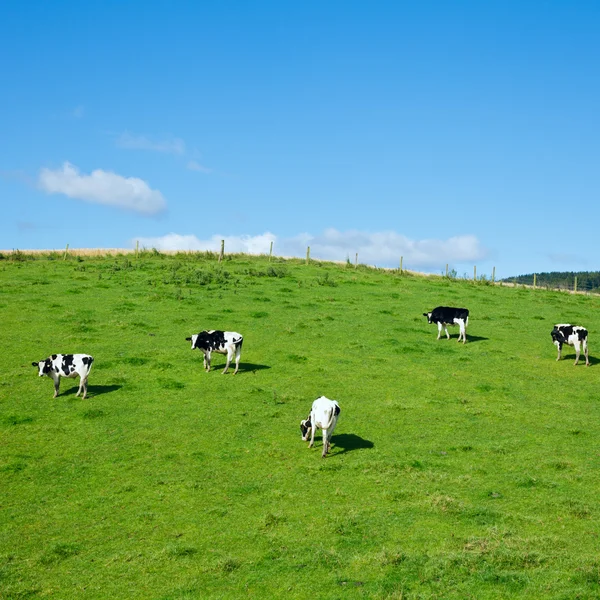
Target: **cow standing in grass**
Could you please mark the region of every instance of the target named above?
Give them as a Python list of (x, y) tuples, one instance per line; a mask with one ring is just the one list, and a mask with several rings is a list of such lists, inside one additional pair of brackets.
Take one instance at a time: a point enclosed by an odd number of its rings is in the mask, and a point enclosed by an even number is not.
[(551, 335), (553, 342), (556, 346), (558, 351), (557, 361), (561, 359), (562, 345), (566, 344), (574, 347), (576, 354), (576, 359), (574, 365), (577, 365), (579, 360), (581, 347), (583, 347), (584, 354), (586, 361), (586, 366), (590, 366), (588, 354), (588, 331), (584, 327), (567, 324), (556, 324), (552, 330)]
[(326, 457), (331, 445), (331, 438), (336, 425), (340, 412), (340, 408), (337, 401), (321, 396), (313, 402), (312, 407), (307, 419), (301, 421), (300, 427), (303, 441), (307, 441), (310, 435), (309, 448), (313, 447), (316, 428), (322, 428), (323, 445), (322, 458)]
[(437, 323), (438, 327), (438, 333), (437, 340), (440, 340), (442, 328), (444, 329), (448, 340), (451, 338), (447, 329), (447, 325), (459, 325), (460, 331), (459, 330), (458, 342), (460, 342), (462, 337), (463, 344), (466, 343), (466, 331), (468, 324), (469, 314), (469, 310), (464, 308), (445, 307), (440, 306), (427, 313), (422, 314), (428, 318), (428, 324)]
[(211, 362), (211, 353), (214, 352), (227, 355), (227, 361), (223, 374), (227, 373), (231, 360), (235, 353), (235, 368), (234, 375), (238, 372), (243, 340), (243, 336), (236, 332), (232, 332), (213, 330), (208, 331), (203, 331), (185, 339), (191, 342), (192, 351), (195, 347), (204, 353), (204, 367), (207, 372), (210, 372)]
[(83, 391), (82, 399), (86, 399), (88, 377), (94, 360), (92, 356), (84, 354), (55, 354), (50, 357), (38, 362), (33, 362), (32, 365), (38, 367), (38, 373), (40, 377), (44, 376), (48, 376), (52, 378), (54, 383), (54, 398), (58, 396), (61, 377), (73, 378), (80, 377), (79, 388), (76, 397)]

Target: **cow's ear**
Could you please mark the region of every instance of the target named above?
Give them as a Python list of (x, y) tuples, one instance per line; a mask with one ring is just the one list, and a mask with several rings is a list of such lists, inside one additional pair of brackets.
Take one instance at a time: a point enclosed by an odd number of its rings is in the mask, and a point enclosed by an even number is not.
[(423, 313), (423, 316), (427, 317), (429, 315), (427, 313)]
[(37, 367), (39, 364), (39, 362), (32, 362), (31, 365)]

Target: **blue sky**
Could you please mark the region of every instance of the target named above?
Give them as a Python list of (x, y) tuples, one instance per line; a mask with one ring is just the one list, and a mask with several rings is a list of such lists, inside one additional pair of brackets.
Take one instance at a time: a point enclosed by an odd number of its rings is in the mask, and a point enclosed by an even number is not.
[(308, 244), (314, 258), (344, 260), (358, 252), (360, 262), (396, 267), (401, 255), (407, 268), (440, 273), (447, 263), (459, 273), (490, 273), (494, 265), (498, 277), (538, 271), (600, 269), (598, 254), (600, 127), (600, 5), (596, 2), (366, 2), (340, 1), (268, 2), (15, 2), (3, 2), (0, 23), (2, 86), (0, 96), (0, 248), (133, 247), (137, 239), (146, 248), (216, 249), (223, 238), (229, 251), (267, 252), (272, 239), (275, 254), (304, 256)]

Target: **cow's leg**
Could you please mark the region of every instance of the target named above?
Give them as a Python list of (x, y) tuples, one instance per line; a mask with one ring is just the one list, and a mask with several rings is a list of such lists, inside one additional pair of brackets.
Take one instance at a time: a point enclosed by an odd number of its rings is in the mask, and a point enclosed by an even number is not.
[(450, 339), (450, 335), (448, 331), (447, 326), (448, 325), (444, 324), (444, 328), (446, 335), (447, 339)]
[(585, 356), (586, 362), (586, 366), (590, 366), (589, 358), (588, 354), (588, 350), (587, 339), (584, 339), (582, 343), (583, 343), (584, 354)]
[(82, 399), (85, 399), (87, 394), (87, 375), (86, 377), (82, 379), (81, 386), (83, 390), (83, 394)]
[(323, 442), (323, 446), (322, 457), (325, 458), (328, 451), (329, 450), (328, 445), (328, 432), (327, 428), (322, 430)]
[(577, 365), (579, 360), (580, 354), (581, 345), (579, 340), (575, 340), (573, 344), (574, 347), (576, 352), (576, 357), (574, 365)]
[(206, 372), (210, 372), (211, 364), (211, 352), (212, 351), (209, 350), (205, 351), (205, 358), (204, 363), (206, 371)]
[(78, 390), (76, 394), (76, 397), (78, 397), (82, 390), (84, 378), (80, 376), (80, 378)]
[(459, 324), (459, 329), (460, 329), (458, 341), (460, 342), (462, 336), (463, 344), (466, 343), (466, 331), (465, 324), (464, 320), (460, 320), (458, 324)]
[(558, 355), (556, 361), (559, 361), (561, 357), (562, 344), (561, 343), (557, 341), (555, 344), (557, 348), (558, 352)]
[(443, 327), (442, 323), (440, 322), (438, 322), (438, 333), (437, 340), (439, 340), (441, 336), (442, 327)]
[(58, 396), (60, 383), (60, 377), (58, 374), (54, 374), (52, 378), (53, 378), (54, 388), (54, 394), (53, 398), (55, 398)]
[(311, 425), (312, 423), (311, 432), (311, 439), (309, 444), (309, 448), (312, 448), (314, 444), (314, 441), (316, 426), (311, 416)]
[(239, 367), (239, 363), (241, 355), (241, 347), (237, 344), (235, 351), (235, 357), (236, 369), (235, 367), (234, 376), (238, 371)]
[(225, 369), (224, 368), (223, 374), (227, 373), (231, 360), (233, 356), (233, 350), (229, 345), (227, 348), (227, 357)]

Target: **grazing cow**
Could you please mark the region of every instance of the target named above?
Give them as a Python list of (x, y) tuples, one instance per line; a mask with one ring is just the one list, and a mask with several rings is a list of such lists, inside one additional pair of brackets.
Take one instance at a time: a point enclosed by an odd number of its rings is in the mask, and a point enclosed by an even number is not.
[(440, 339), (442, 328), (444, 329), (448, 340), (450, 336), (447, 329), (447, 325), (459, 325), (460, 330), (458, 338), (459, 343), (463, 339), (463, 344), (466, 343), (466, 329), (468, 325), (469, 310), (464, 308), (445, 307), (440, 306), (427, 313), (422, 314), (428, 318), (428, 324), (437, 323), (438, 327), (438, 333), (437, 340)]
[(330, 441), (340, 413), (340, 408), (337, 401), (321, 396), (313, 402), (312, 407), (307, 419), (301, 421), (300, 427), (303, 441), (308, 441), (310, 435), (309, 449), (314, 445), (314, 439), (316, 428), (322, 428), (323, 446), (322, 458), (324, 458), (330, 449)]
[(54, 398), (58, 396), (60, 381), (60, 377), (74, 378), (80, 376), (79, 388), (76, 397), (83, 391), (82, 399), (86, 399), (88, 378), (94, 359), (92, 356), (84, 354), (53, 354), (52, 356), (41, 361), (37, 362), (32, 362), (32, 366), (38, 367), (38, 373), (40, 377), (46, 375), (52, 378), (54, 383)]
[(558, 350), (557, 362), (561, 357), (562, 345), (565, 343), (575, 348), (576, 356), (575, 365), (577, 365), (579, 360), (581, 347), (583, 347), (584, 354), (586, 361), (586, 366), (590, 366), (588, 354), (588, 332), (584, 327), (567, 324), (556, 324), (551, 333), (552, 339)]
[(185, 339), (191, 342), (191, 349), (197, 348), (204, 353), (204, 367), (208, 373), (210, 368), (211, 353), (214, 352), (227, 355), (227, 361), (223, 374), (227, 373), (232, 358), (235, 351), (235, 361), (236, 365), (234, 375), (238, 372), (243, 340), (243, 336), (236, 332), (230, 332), (214, 330), (203, 331)]

